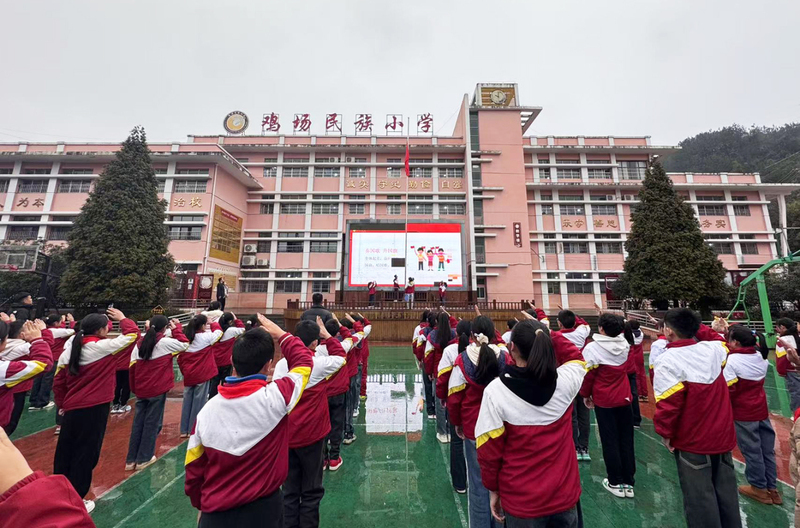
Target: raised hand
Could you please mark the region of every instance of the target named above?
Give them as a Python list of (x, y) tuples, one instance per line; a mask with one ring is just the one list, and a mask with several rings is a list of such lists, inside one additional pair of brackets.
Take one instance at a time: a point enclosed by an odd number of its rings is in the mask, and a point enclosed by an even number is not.
[(67, 321), (70, 322), (74, 322), (74, 318), (72, 314), (73, 313), (67, 313), (66, 318)]
[(257, 312), (257, 318), (262, 328), (274, 338), (272, 339), (278, 339), (286, 332), (280, 328), (277, 324), (262, 314)]
[(475, 304), (474, 309), (477, 317), (482, 315), (480, 310), (477, 304)]
[(29, 343), (36, 339), (41, 338), (41, 330), (34, 322), (30, 321), (26, 321), (23, 325), (20, 334), (20, 338)]
[(4, 312), (0, 312), (0, 320), (6, 323), (8, 323), (12, 322), (10, 317)]
[(149, 331), (151, 325), (150, 324), (150, 320), (146, 320), (144, 325), (145, 331), (145, 332)]
[(326, 340), (330, 338), (331, 336), (328, 332), (320, 316), (316, 316), (316, 322), (320, 330), (320, 339), (322, 340)]
[(525, 318), (531, 320), (535, 320), (535, 318), (530, 314), (526, 311), (521, 311), (521, 313), (524, 317)]
[(353, 317), (348, 313), (345, 313), (345, 315), (346, 319), (350, 321), (351, 323), (355, 323), (355, 321)]
[(120, 321), (125, 318), (125, 317), (124, 313), (120, 310), (115, 308), (108, 308), (106, 312), (107, 316), (112, 320), (115, 321)]
[(0, 427), (0, 466), (4, 468), (0, 475), (0, 494), (4, 493), (13, 486), (33, 473), (21, 452), (16, 447), (10, 440), (4, 430)]

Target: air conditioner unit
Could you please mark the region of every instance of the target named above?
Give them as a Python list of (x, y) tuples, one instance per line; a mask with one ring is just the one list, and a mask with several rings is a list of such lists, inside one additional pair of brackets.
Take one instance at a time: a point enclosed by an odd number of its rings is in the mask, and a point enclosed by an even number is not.
[(249, 253), (253, 254), (257, 252), (257, 244), (245, 244), (244, 247), (244, 253)]
[(353, 158), (351, 157), (347, 157), (346, 160), (346, 162), (353, 162)]
[(242, 259), (242, 266), (244, 267), (246, 266), (251, 267), (256, 265), (256, 257), (251, 255), (244, 255)]
[(268, 261), (269, 260), (263, 259), (257, 259), (257, 266), (260, 267), (264, 267), (267, 265)]
[(606, 195), (606, 200), (611, 201), (612, 201), (616, 200), (616, 196), (614, 195)]

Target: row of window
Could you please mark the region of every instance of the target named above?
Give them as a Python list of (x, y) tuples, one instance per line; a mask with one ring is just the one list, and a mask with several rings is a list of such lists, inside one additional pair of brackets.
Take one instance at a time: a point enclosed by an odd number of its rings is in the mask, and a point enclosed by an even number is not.
[[(282, 203), (279, 210), (281, 215), (305, 215), (307, 208), (305, 203)], [(433, 215), (433, 203), (417, 203), (409, 202), (407, 212), (411, 215)], [(447, 204), (443, 203), (439, 205), (439, 215), (466, 215), (466, 204)], [(312, 203), (311, 208), (311, 214), (339, 214), (339, 204), (325, 203)], [(349, 203), (348, 208), (348, 214), (355, 215), (361, 215), (366, 214), (366, 203)], [(387, 204), (387, 215), (402, 215), (402, 204)], [(259, 210), (260, 214), (274, 214), (275, 204), (261, 203)]]
[[(302, 281), (288, 281), (278, 280), (274, 281), (275, 287), (274, 293), (301, 293), (302, 289)], [(242, 281), (242, 291), (246, 293), (266, 293), (268, 289), (268, 282), (264, 281)], [(312, 285), (311, 289), (312, 293), (329, 293), (331, 290), (330, 281), (312, 281)]]
[[(314, 177), (321, 178), (340, 178), (342, 173), (340, 167), (315, 167), (314, 172)], [(290, 178), (307, 178), (309, 173), (308, 167), (286, 166), (283, 171), (283, 177)], [(439, 169), (439, 178), (463, 178), (463, 169), (452, 167)], [(419, 167), (412, 167), (410, 170), (410, 177), (415, 178), (432, 178), (433, 173), (431, 168)], [(349, 167), (347, 174), (347, 178), (367, 178), (367, 169), (364, 167)], [(387, 177), (392, 178), (402, 178), (405, 174), (405, 169), (401, 167), (391, 167), (387, 169)], [(277, 177), (277, 166), (267, 166), (263, 168), (263, 176), (266, 178), (272, 178)]]
[[(698, 212), (699, 216), (727, 216), (726, 205), (698, 205)], [(591, 205), (592, 215), (597, 216), (605, 215), (610, 216), (617, 215), (617, 205)], [(585, 205), (559, 205), (559, 210), (561, 215), (581, 216), (585, 214)], [(733, 205), (733, 211), (735, 216), (751, 216), (750, 205)], [(543, 215), (554, 215), (554, 206), (550, 204), (542, 204), (541, 206)], [(631, 214), (635, 211), (638, 204), (629, 205)], [(561, 199), (570, 199), (565, 196)]]
[[(59, 180), (56, 190), (57, 193), (89, 193), (92, 185), (92, 180)], [(207, 188), (207, 180), (176, 180), (173, 186), (173, 192), (178, 193), (205, 193)], [(17, 193), (46, 193), (48, 186), (48, 180), (27, 180), (23, 179), (18, 182)], [(0, 180), (0, 193), (8, 192), (10, 180)], [(157, 182), (158, 192), (163, 193), (165, 188), (165, 180), (160, 180)]]

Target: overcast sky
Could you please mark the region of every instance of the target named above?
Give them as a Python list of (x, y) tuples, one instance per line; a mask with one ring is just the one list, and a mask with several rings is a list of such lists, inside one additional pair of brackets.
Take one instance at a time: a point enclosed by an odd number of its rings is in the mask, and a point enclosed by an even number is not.
[(654, 144), (673, 144), (690, 135), (734, 123), (772, 125), (800, 120), (800, 1), (796, 0), (604, 0), (483, 0), (350, 0), (346, 1), (198, 0), (0, 0), (0, 142), (33, 141), (121, 140), (135, 124), (145, 125), (150, 141), (184, 141), (187, 135), (223, 133), (222, 120), (230, 110), (242, 110), (250, 116), (249, 133), (260, 133), (260, 115), (267, 111), (281, 114), (284, 130), (290, 131), (292, 113), (311, 113), (314, 132), (323, 132), (324, 113), (344, 113), (345, 132), (351, 132), (354, 113), (372, 113), (381, 124), (386, 113), (433, 113), (437, 134), (450, 135), (463, 93), (471, 95), (477, 82), (518, 82), (521, 104), (544, 108), (527, 134), (584, 135), (650, 135)]

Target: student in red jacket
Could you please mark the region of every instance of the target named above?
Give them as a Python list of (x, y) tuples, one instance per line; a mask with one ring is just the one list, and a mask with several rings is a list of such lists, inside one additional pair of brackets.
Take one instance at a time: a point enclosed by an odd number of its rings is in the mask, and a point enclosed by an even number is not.
[[(89, 314), (81, 320), (80, 328), (67, 344), (59, 360), (54, 382), (54, 392), (57, 406), (64, 411), (62, 426), (54, 457), (54, 473), (66, 476), (81, 497), (85, 498), (91, 486), (93, 469), (97, 465), (105, 433), (110, 404), (114, 397), (114, 380), (118, 355), (137, 340), (139, 333), (136, 323), (129, 319), (118, 309), (110, 308), (107, 312), (108, 316), (101, 314)], [(109, 318), (120, 322), (120, 335), (112, 339), (107, 338), (109, 330)], [(94, 509), (93, 501), (84, 500), (89, 513)]]
[[(131, 394), (129, 370), (131, 356), (135, 342), (116, 355), (117, 360), (116, 369), (116, 378), (115, 382), (114, 399), (112, 403), (111, 414), (119, 414), (126, 413), (131, 411), (131, 407), (128, 403)], [(111, 331), (110, 325), (108, 330)]]
[[(370, 342), (367, 336), (358, 341), (362, 345), (362, 349), (360, 357), (360, 377), (359, 392), (360, 400), (366, 400), (367, 396), (368, 365), (370, 353)], [(360, 323), (362, 327), (366, 326), (366, 318), (359, 312), (356, 317), (356, 321)]]
[(577, 460), (573, 451), (571, 419), (571, 406), (581, 387), (585, 375), (584, 362), (577, 358), (559, 366), (548, 328), (538, 321), (527, 320), (515, 325), (509, 346), (515, 365), (507, 365), (503, 375), (491, 382), (484, 391), (475, 431), (478, 454), (483, 485), (490, 491), (491, 512), (494, 518), (509, 528), (534, 526), (579, 527), (579, 501), (581, 489)]
[[(29, 360), (31, 345), (23, 338), (22, 333), (23, 326), (26, 320), (10, 321), (8, 335), (3, 348), (0, 352), (0, 360)], [(13, 395), (13, 409), (9, 420), (3, 427), (10, 436), (15, 431), (22, 416), (26, 397), (29, 391), (33, 386), (35, 380), (31, 378), (14, 385), (11, 391)], [(32, 321), (36, 325), (40, 332), (44, 331), (42, 337), (49, 346), (52, 342), (52, 335), (45, 330), (45, 324), (39, 319)], [(36, 379), (40, 379), (43, 374), (37, 374)]]
[(129, 443), (125, 469), (129, 471), (143, 469), (156, 461), (155, 453), (156, 439), (162, 428), (164, 411), (167, 394), (174, 386), (173, 357), (188, 348), (189, 340), (183, 333), (181, 323), (175, 319), (169, 321), (164, 315), (155, 315), (146, 325), (146, 332), (132, 352), (130, 359), (130, 385), (137, 398)]
[[(433, 387), (437, 385), (438, 366), (441, 361), (445, 348), (450, 345), (457, 343), (456, 331), (450, 325), (451, 317), (445, 312), (440, 312), (437, 318), (436, 328), (428, 336), (425, 352), (425, 360), (426, 372), (430, 379)], [(435, 397), (435, 412), (437, 439), (442, 443), (450, 442), (447, 410), (442, 399)], [(490, 338), (494, 337), (493, 333)]]
[(0, 428), (0, 470), (0, 517), (4, 526), (13, 527), (87, 528), (95, 526), (81, 500), (67, 479), (60, 475), (45, 476), (42, 472), (32, 470), (23, 456), (10, 440), (4, 430)]
[(664, 319), (664, 335), (668, 342), (666, 351), (657, 358), (654, 365), (654, 392), (656, 400), (654, 423), (656, 432), (664, 439), (664, 444), (675, 455), (688, 528), (741, 526), (736, 479), (731, 452), (737, 443), (729, 392), (723, 373), (723, 367), (727, 360), (727, 348), (719, 335), (708, 327), (702, 326), (700, 316), (691, 310), (684, 308), (674, 308), (667, 312)]
[[(316, 321), (298, 321), (294, 334), (312, 351), (316, 350), (317, 345), (324, 342), (328, 355), (314, 356), (312, 371), (301, 400), (289, 416), (289, 466), (287, 478), (283, 485), (284, 519), (286, 528), (307, 528), (319, 526), (319, 505), (324, 495), (323, 479), (324, 461), (324, 445), (331, 428), (329, 413), (326, 404), (329, 384), (328, 379), (343, 367), (346, 355), (341, 343), (328, 333), (320, 317)], [(282, 359), (276, 365), (273, 375), (273, 380), (279, 380), (290, 373), (288, 362)]]
[[(577, 460), (582, 461), (591, 461), (589, 450), (590, 424), (590, 416), (591, 412), (586, 406), (579, 394), (574, 400), (572, 416), (573, 440), (576, 448)], [(584, 349), (587, 340), (591, 334), (591, 329), (587, 322), (570, 310), (564, 310), (559, 306), (560, 310), (557, 316), (557, 323), (561, 334), (580, 350)]]
[(777, 475), (774, 449), (775, 441), (775, 433), (770, 421), (766, 395), (764, 389), (764, 381), (768, 370), (769, 362), (756, 348), (757, 340), (753, 331), (742, 325), (735, 325), (730, 328), (728, 335), (729, 354), (723, 372), (729, 389), (738, 446), (746, 461), (745, 476), (749, 484), (739, 486), (740, 493), (764, 504), (782, 504), (782, 498), (777, 489)]
[(481, 406), (482, 397), (486, 386), (502, 373), (508, 361), (508, 356), (505, 345), (501, 346), (490, 344), (491, 338), (495, 336), (495, 328), (491, 319), (485, 316), (479, 316), (473, 320), (471, 329), (473, 342), (468, 345), (463, 353), (459, 355), (455, 361), (449, 381), (447, 407), (450, 419), (458, 436), (464, 439), (468, 480), (469, 510), (470, 524), (471, 528), (486, 528), (499, 525), (491, 517), (489, 492), (482, 483), (480, 467), (478, 463), (476, 436), (475, 428)]
[(208, 398), (210, 381), (217, 373), (217, 369), (212, 351), (213, 347), (223, 336), (223, 332), (218, 323), (214, 322), (209, 325), (206, 315), (199, 314), (194, 316), (187, 326), (185, 334), (191, 343), (186, 351), (179, 353), (177, 362), (183, 376), (184, 389), (180, 428), (181, 438), (188, 437), (198, 414), (205, 404)]
[(217, 369), (217, 373), (211, 381), (209, 391), (209, 398), (217, 394), (219, 384), (223, 382), (226, 377), (230, 376), (232, 369), (232, 352), (235, 340), (239, 336), (245, 332), (245, 324), (240, 320), (231, 312), (225, 312), (220, 318), (218, 322), (223, 334), (219, 341), (214, 344), (212, 348), (212, 352)]
[(359, 394), (362, 383), (362, 369), (361, 358), (364, 353), (365, 340), (369, 335), (371, 331), (371, 323), (366, 319), (357, 315), (358, 320), (348, 313), (345, 313), (345, 319), (342, 324), (350, 329), (355, 333), (363, 332), (363, 336), (357, 343), (351, 353), (348, 357), (347, 374), (350, 380), (350, 386), (345, 397), (345, 403), (346, 409), (344, 437), (343, 442), (346, 446), (352, 444), (356, 439), (354, 432), (353, 419), (359, 415)]
[(800, 406), (800, 375), (794, 365), (790, 362), (786, 352), (786, 346), (797, 349), (800, 342), (797, 326), (793, 320), (789, 318), (780, 318), (775, 323), (775, 329), (779, 336), (779, 339), (776, 345), (776, 369), (779, 375), (785, 378), (786, 387), (789, 394), (791, 407), (793, 414)]
[[(185, 466), (186, 471), (185, 490), (193, 506), (201, 511), (199, 528), (248, 528), (253, 527), (282, 528), (284, 523), (281, 487), (288, 474), (289, 448), (289, 414), (302, 399), (312, 368), (312, 353), (299, 339), (286, 332), (261, 314), (257, 314), (260, 327), (248, 331), (235, 341), (232, 358), (234, 375), (226, 379), (219, 389), (218, 397), (212, 398), (199, 414), (187, 448)], [(272, 365), (276, 341), (288, 363), (289, 374), (271, 382), (266, 377)]]
[[(10, 421), (14, 405), (14, 388), (40, 374), (52, 366), (52, 359), (50, 348), (41, 336), (41, 331), (31, 321), (27, 324), (23, 323), (22, 330), (20, 336), (25, 342), (31, 344), (26, 354), (18, 358), (10, 358), (0, 359), (0, 427), (5, 428)], [(6, 314), (2, 313), (0, 323), (0, 349), (4, 349), (9, 341), (8, 336), (10, 326)]]
[[(43, 374), (35, 378), (30, 396), (28, 411), (34, 411), (52, 408), (55, 404), (51, 400), (51, 396), (53, 380), (55, 373), (55, 366)], [(53, 361), (57, 362), (58, 358), (63, 351), (63, 347), (67, 340), (75, 331), (61, 326), (65, 323), (65, 316), (51, 315), (45, 320), (46, 330), (42, 334), (49, 333), (53, 340), (51, 347), (51, 352), (53, 357)]]
[(621, 498), (634, 498), (633, 492), (635, 468), (633, 414), (631, 408), (631, 390), (627, 373), (628, 354), (633, 340), (630, 328), (620, 316), (604, 312), (598, 319), (599, 334), (593, 334), (593, 341), (586, 346), (583, 351), (587, 372), (580, 393), (585, 400), (586, 407), (595, 411), (607, 475), (602, 484), (604, 488), (615, 496)]
[(633, 424), (636, 429), (640, 428), (642, 420), (639, 402), (640, 401), (641, 387), (644, 387), (645, 395), (647, 392), (647, 385), (644, 376), (644, 366), (643, 345), (644, 335), (637, 321), (627, 321), (633, 336), (633, 342), (630, 346), (628, 361), (628, 378), (631, 389), (631, 407), (633, 414)]
[(436, 324), (436, 313), (427, 309), (422, 312), (422, 319), (420, 323), (416, 328), (414, 334), (414, 353), (422, 373), (426, 415), (430, 418), (435, 416), (435, 391), (430, 376), (426, 374), (425, 351), (427, 347), (427, 336)]

